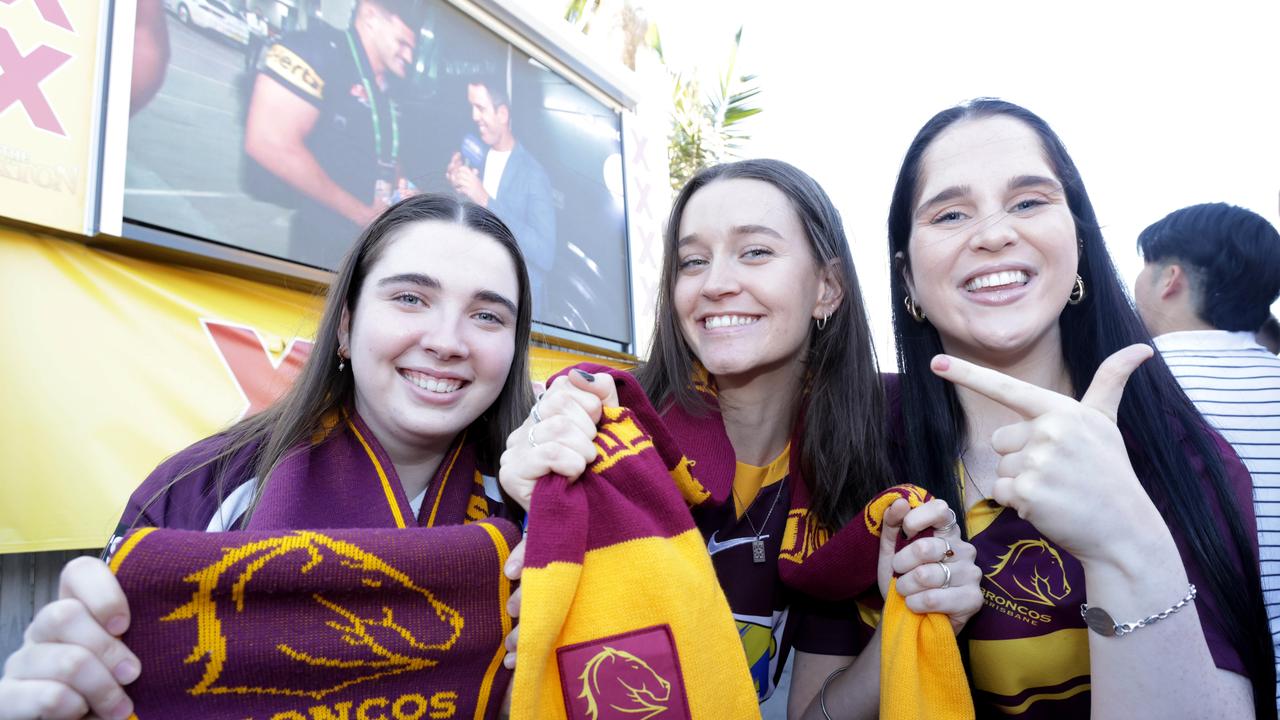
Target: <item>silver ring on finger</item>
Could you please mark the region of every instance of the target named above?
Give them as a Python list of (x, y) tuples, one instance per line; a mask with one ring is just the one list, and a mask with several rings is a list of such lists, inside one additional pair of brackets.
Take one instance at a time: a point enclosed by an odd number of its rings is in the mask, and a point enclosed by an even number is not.
[(945, 548), (942, 557), (939, 561), (941, 563), (945, 563), (955, 556), (955, 552), (949, 542), (944, 538), (937, 538), (944, 542)]
[(935, 531), (935, 535), (947, 533), (955, 529), (958, 526), (956, 512), (951, 508), (947, 508), (950, 515), (950, 519), (948, 523)]
[(536, 421), (534, 425), (530, 426), (527, 438), (530, 447), (534, 448), (538, 447), (539, 443), (534, 439), (534, 432), (536, 429)]
[(540, 423), (542, 420), (539, 410), (539, 403), (535, 403), (535, 405), (531, 409), (530, 416), (533, 420), (535, 424)]
[(944, 572), (944, 577), (943, 582), (939, 585), (939, 589), (949, 588), (950, 586), (952, 574), (950, 569), (944, 562), (937, 562)]

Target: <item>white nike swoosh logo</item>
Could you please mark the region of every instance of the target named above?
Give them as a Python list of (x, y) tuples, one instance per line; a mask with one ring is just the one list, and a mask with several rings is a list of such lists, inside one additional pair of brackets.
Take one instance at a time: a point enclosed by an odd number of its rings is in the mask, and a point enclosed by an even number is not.
[[(714, 531), (712, 535), (708, 540), (707, 547), (709, 555), (714, 555), (724, 550), (734, 547), (754, 542), (758, 538), (754, 537), (744, 537), (734, 538), (721, 542), (717, 542), (715, 537), (716, 533)], [(766, 534), (759, 537), (760, 540), (768, 539), (770, 536)]]

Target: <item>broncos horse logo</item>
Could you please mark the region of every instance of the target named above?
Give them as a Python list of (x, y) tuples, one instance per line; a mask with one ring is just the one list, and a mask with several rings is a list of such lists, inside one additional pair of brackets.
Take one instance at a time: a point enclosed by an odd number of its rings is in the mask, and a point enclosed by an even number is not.
[(1034, 540), (1021, 540), (1010, 545), (1008, 551), (998, 559), (996, 564), (985, 577), (1006, 593), (1010, 599), (1052, 606), (1067, 596), (1071, 590), (1061, 553), (1044, 539)]
[[(665, 712), (671, 699), (671, 684), (660, 676), (643, 660), (628, 652), (605, 646), (588, 661), (578, 679), (583, 683), (578, 699), (586, 699), (588, 716), (593, 720), (605, 718), (633, 718), (637, 720), (647, 720)], [(613, 712), (601, 715), (602, 705)]]
[[(192, 695), (233, 693), (302, 696), (317, 699), (359, 683), (431, 667), (456, 643), (465, 624), (462, 615), (380, 558), (353, 544), (306, 530), (223, 549), (221, 559), (183, 578), (197, 587), (190, 600), (160, 619), (164, 622), (196, 620), (197, 641), (185, 663), (205, 662), (203, 677), (188, 692)], [(264, 685), (260, 664), (237, 661), (250, 655), (260, 656), (266, 651), (274, 663), (295, 664), (300, 672), (289, 672), (291, 687)], [(315, 592), (301, 605), (292, 593), (299, 585), (353, 590)], [(377, 588), (376, 594), (361, 588)]]

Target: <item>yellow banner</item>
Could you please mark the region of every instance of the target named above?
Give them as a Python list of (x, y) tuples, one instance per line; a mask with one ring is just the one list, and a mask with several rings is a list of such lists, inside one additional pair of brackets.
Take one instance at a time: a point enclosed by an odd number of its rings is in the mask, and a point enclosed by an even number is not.
[[(88, 548), (104, 545), (134, 487), (165, 457), (238, 419), (263, 392), (262, 365), (274, 370), (312, 334), (320, 303), (311, 295), (191, 268), (165, 265), (95, 250), (74, 242), (36, 236), (0, 226), (0, 334), (9, 339), (1, 356), (0, 457), (5, 459), (0, 495), (0, 552)], [(230, 364), (253, 357), (216, 333), (225, 326), (227, 338), (246, 330), (258, 338), (260, 364), (237, 367)], [(250, 379), (238, 381), (236, 370)]]
[(101, 15), (107, 3), (94, 0), (0, 0), (0, 215), (78, 233), (87, 233), (89, 221), (86, 214), (96, 183), (95, 147), (96, 118), (101, 112), (99, 97), (101, 54), (99, 44)]
[[(286, 388), (306, 359), (322, 303), (321, 297), (209, 271), (128, 257), (0, 225), (0, 336), (7, 338), (0, 362), (0, 526), (0, 553), (101, 547), (105, 543), (132, 491), (163, 458), (269, 404)], [(540, 379), (585, 357), (557, 350), (533, 348), (531, 374)]]

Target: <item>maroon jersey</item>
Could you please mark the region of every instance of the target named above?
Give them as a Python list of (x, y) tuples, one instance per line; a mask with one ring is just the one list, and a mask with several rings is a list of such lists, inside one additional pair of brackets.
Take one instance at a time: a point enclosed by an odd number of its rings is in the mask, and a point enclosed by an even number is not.
[[(778, 565), (790, 504), (789, 449), (763, 469), (738, 462), (734, 501), (715, 506), (694, 508), (694, 517), (705, 539), (718, 577), (734, 615), (760, 702), (772, 694), (792, 648), (817, 654), (854, 655), (865, 642), (854, 603), (823, 603), (783, 586)], [(737, 512), (745, 504), (746, 510), (740, 517)]]
[[(984, 606), (968, 623), (961, 636), (968, 641), (969, 660), (978, 717), (1005, 717), (1011, 715), (1031, 719), (1088, 717), (1090, 712), (1090, 668), (1087, 630), (1079, 610), (1086, 597), (1083, 569), (1078, 560), (1039, 533), (1033, 525), (991, 500), (971, 497), (965, 518), (970, 540), (977, 552), (976, 563), (983, 574), (980, 584)], [(1194, 603), (1209, 648), (1217, 666), (1243, 675), (1246, 669), (1238, 651), (1231, 646), (1208, 594), (1202, 592)], [(1254, 530), (1250, 477), (1236, 455), (1215, 435), (1227, 475), (1248, 533)], [(903, 435), (897, 392), (890, 392), (891, 441), (897, 446), (893, 458), (912, 450)], [(1191, 582), (1201, 589), (1208, 587), (1203, 571), (1196, 565), (1178, 531), (1172, 532)], [(1227, 535), (1220, 508), (1212, 510)], [(894, 468), (900, 479), (910, 481), (901, 466)], [(957, 462), (957, 474), (963, 488), (963, 466)], [(1188, 443), (1183, 446), (1194, 457)]]

